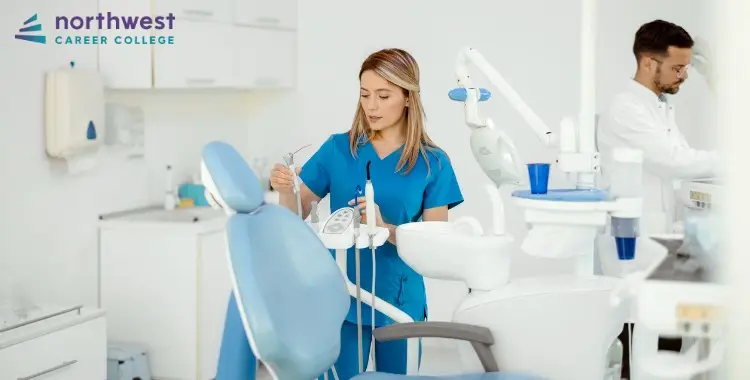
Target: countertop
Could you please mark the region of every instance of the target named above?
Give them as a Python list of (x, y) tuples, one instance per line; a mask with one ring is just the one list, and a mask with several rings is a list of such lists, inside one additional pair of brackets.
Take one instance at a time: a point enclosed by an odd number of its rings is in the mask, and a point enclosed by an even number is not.
[(125, 211), (100, 216), (99, 226), (104, 229), (115, 228), (141, 229), (145, 228), (150, 229), (177, 230), (201, 233), (216, 231), (223, 229), (226, 223), (227, 217), (224, 212), (207, 207), (176, 208), (172, 210), (166, 210), (157, 206)]

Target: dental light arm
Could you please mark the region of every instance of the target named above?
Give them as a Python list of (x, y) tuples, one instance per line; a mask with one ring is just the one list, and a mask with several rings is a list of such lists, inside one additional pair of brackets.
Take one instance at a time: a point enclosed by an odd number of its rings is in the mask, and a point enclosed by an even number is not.
[(574, 179), (578, 189), (590, 189), (595, 187), (595, 173), (599, 171), (599, 154), (596, 150), (594, 93), (595, 87), (595, 70), (594, 61), (596, 14), (595, 0), (583, 0), (582, 11), (581, 48), (581, 66), (580, 113), (575, 119), (567, 118), (562, 121), (559, 136), (555, 135), (547, 125), (530, 108), (496, 70), (487, 61), (478, 51), (470, 47), (463, 48), (459, 53), (456, 63), (457, 88), (450, 91), (449, 96), (452, 100), (464, 102), (466, 124), (472, 129), (471, 145), (476, 159), (481, 167), (497, 186), (504, 184), (520, 184), (524, 175), (512, 142), (500, 129), (496, 128), (490, 119), (483, 119), (479, 116), (478, 103), (490, 99), (491, 95), (487, 89), (475, 87), (468, 73), (468, 64), (473, 63), (489, 80), (521, 115), (526, 122), (534, 131), (539, 139), (547, 146), (559, 145), (559, 153), (557, 161), (560, 169)]
[(484, 101), (490, 99), (490, 94), (487, 90), (475, 88), (469, 75), (467, 66), (469, 62), (473, 63), (477, 68), (487, 76), (489, 80), (521, 115), (545, 145), (551, 146), (556, 143), (554, 134), (539, 116), (524, 102), (520, 96), (508, 83), (487, 61), (481, 53), (470, 47), (465, 47), (459, 54), (456, 64), (456, 72), (459, 88), (466, 90), (452, 92), (451, 99), (465, 102), (466, 124), (473, 128), (487, 127), (487, 120), (482, 120), (479, 114), (478, 105), (480, 101)]

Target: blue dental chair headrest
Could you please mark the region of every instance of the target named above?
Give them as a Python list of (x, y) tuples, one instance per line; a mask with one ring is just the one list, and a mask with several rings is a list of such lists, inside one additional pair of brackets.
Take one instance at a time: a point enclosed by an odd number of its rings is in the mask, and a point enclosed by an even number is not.
[(262, 205), (264, 200), (264, 191), (261, 187), (258, 178), (240, 154), (229, 144), (222, 142), (211, 142), (204, 147), (202, 155), (203, 159), (203, 179), (209, 192), (213, 195), (213, 200), (217, 201), (223, 207), (227, 206), (238, 213), (249, 213), (254, 211)]
[[(229, 217), (226, 230), (230, 270), (236, 307), (228, 308), (227, 324), (241, 319), (246, 339), (256, 357), (279, 379), (313, 379), (327, 370), (337, 360), (340, 350), (340, 330), (350, 305), (350, 298), (345, 281), (333, 257), (312, 229), (294, 213), (282, 206), (264, 203), (264, 193), (255, 174), (233, 147), (223, 142), (212, 142), (203, 149), (202, 178), (210, 199), (223, 208), (236, 212)], [(245, 339), (238, 334), (225, 334), (225, 339)], [(237, 345), (221, 342), (226, 347)], [(239, 312), (241, 318), (236, 318), (235, 312)]]

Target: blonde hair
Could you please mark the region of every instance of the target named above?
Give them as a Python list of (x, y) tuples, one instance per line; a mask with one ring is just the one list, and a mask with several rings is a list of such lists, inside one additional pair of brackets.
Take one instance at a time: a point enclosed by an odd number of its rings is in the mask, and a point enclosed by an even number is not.
[[(402, 153), (397, 165), (396, 171), (402, 171), (406, 165), (405, 174), (409, 173), (415, 166), (420, 154), (426, 161), (429, 176), (430, 167), (426, 152), (439, 147), (430, 139), (425, 130), (425, 114), (420, 97), (419, 74), (419, 68), (415, 59), (407, 52), (401, 49), (383, 49), (372, 54), (363, 62), (359, 74), (359, 79), (365, 71), (371, 70), (391, 83), (402, 88), (409, 104), (405, 109), (406, 123), (406, 139)], [(358, 104), (351, 129), (348, 133), (351, 153), (356, 157), (358, 145), (372, 139), (374, 132), (369, 127), (362, 106)]]

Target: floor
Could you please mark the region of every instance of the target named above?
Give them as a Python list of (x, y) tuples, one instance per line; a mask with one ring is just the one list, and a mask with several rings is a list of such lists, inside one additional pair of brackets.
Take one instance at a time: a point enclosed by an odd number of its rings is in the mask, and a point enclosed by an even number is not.
[[(438, 375), (455, 374), (459, 365), (458, 353), (457, 350), (449, 348), (425, 346), (423, 349), (423, 358), (420, 373), (427, 375)], [(257, 380), (272, 380), (272, 378), (262, 367), (258, 373)]]

